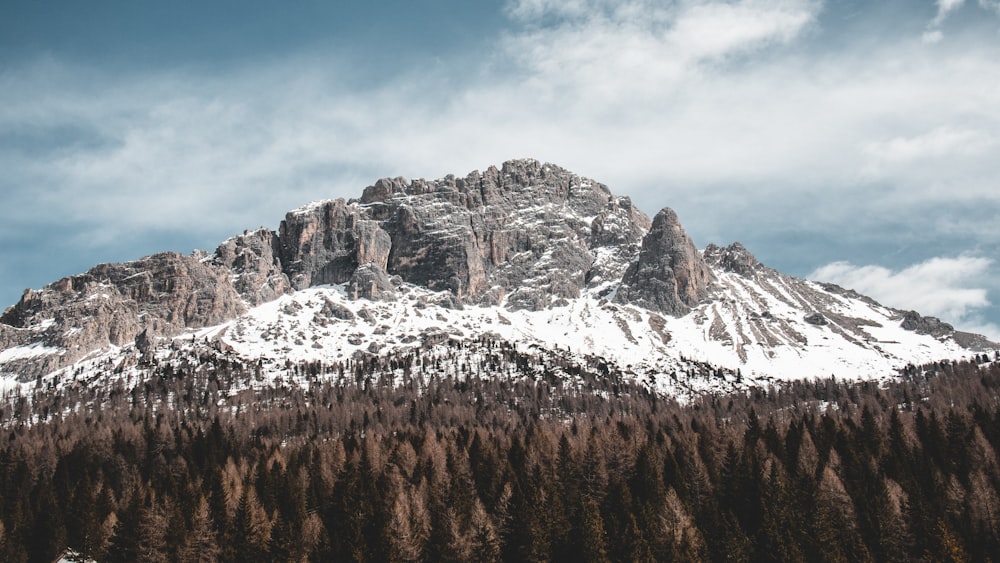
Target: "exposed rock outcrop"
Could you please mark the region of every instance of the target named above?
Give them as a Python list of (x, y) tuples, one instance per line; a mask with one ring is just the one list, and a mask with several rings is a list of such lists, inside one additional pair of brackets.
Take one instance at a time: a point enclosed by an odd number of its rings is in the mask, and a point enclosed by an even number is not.
[(713, 278), (711, 270), (693, 243), (683, 230), (674, 211), (666, 207), (659, 212), (653, 220), (651, 229), (644, 239), (637, 259), (626, 271), (616, 297), (618, 303), (628, 303), (676, 316), (684, 315), (708, 295), (708, 286)]
[(915, 311), (902, 312), (903, 318), (900, 325), (903, 329), (913, 331), (919, 334), (929, 335), (939, 339), (951, 337), (961, 346), (971, 351), (988, 351), (1000, 349), (1000, 344), (991, 341), (982, 335), (955, 330), (953, 326), (935, 317), (923, 316)]
[(371, 299), (394, 300), (395, 296), (394, 287), (390, 278), (382, 268), (372, 263), (367, 263), (357, 268), (352, 275), (347, 288), (348, 294), (355, 300), (362, 298)]
[(53, 370), (95, 350), (139, 342), (146, 348), (159, 336), (170, 336), (185, 329), (220, 324), (253, 307), (295, 290), (322, 284), (344, 284), (353, 299), (395, 299), (396, 279), (450, 293), (454, 308), (466, 303), (500, 304), (505, 298), (510, 308), (540, 309), (564, 298), (577, 297), (588, 284), (615, 283), (621, 276), (651, 224), (628, 198), (614, 197), (607, 187), (555, 166), (532, 160), (516, 160), (459, 178), (450, 176), (434, 181), (384, 178), (365, 189), (360, 200), (318, 202), (286, 214), (278, 232), (263, 228), (225, 240), (212, 255), (158, 254), (129, 263), (99, 265), (87, 273), (61, 280), (37, 292), (30, 291), (0, 319), (0, 347), (37, 346), (25, 352), (24, 365), (8, 362), (0, 368), (30, 374)]
[(28, 377), (51, 370), (72, 362), (97, 349), (133, 344), (141, 333), (146, 340), (158, 335), (173, 335), (186, 328), (216, 325), (233, 318), (247, 309), (231, 282), (229, 272), (195, 256), (186, 256), (175, 253), (161, 253), (131, 262), (99, 265), (84, 274), (64, 278), (38, 291), (26, 291), (19, 302), (0, 317), (0, 322), (13, 328), (5, 330), (14, 345), (36, 344), (44, 347), (58, 349), (58, 353), (39, 355), (19, 368), (17, 364), (5, 364), (4, 370), (16, 370)]
[(935, 317), (925, 317), (914, 311), (908, 311), (903, 313), (903, 319), (901, 323), (902, 328), (922, 334), (940, 337), (952, 334), (954, 330), (953, 326)]
[(252, 307), (272, 300), (290, 291), (291, 287), (288, 277), (283, 271), (280, 258), (281, 244), (279, 237), (271, 230), (263, 227), (255, 231), (246, 231), (241, 235), (229, 239), (218, 246), (212, 260), (213, 264), (231, 272), (233, 286), (243, 299)]
[(753, 255), (740, 242), (735, 242), (724, 248), (711, 243), (705, 248), (703, 255), (706, 263), (719, 270), (733, 272), (748, 278), (752, 278), (755, 272), (762, 266)]
[(341, 200), (327, 201), (288, 213), (280, 228), (280, 258), (294, 290), (316, 285), (345, 283), (349, 281), (359, 265), (371, 263), (385, 270), (391, 245), (391, 239), (378, 223), (367, 218), (364, 208)]
[[(559, 298), (577, 297), (589, 283), (619, 279), (650, 223), (628, 198), (614, 197), (606, 186), (581, 177), (556, 166), (532, 160), (517, 160), (460, 178), (450, 176), (434, 181), (384, 178), (365, 189), (360, 201), (327, 201), (287, 213), (280, 230), (282, 264), (294, 288), (330, 283), (351, 282), (359, 297), (373, 297), (388, 289), (380, 279), (374, 286), (356, 279), (360, 266), (371, 266), (359, 275), (370, 281), (374, 277), (398, 275), (407, 282), (436, 290), (447, 290), (463, 302), (495, 304), (507, 296), (512, 308), (539, 309)], [(598, 259), (596, 248), (611, 247), (624, 251), (604, 253), (617, 259)]]
[(805, 316), (803, 320), (807, 323), (817, 326), (827, 326), (829, 323), (825, 316), (819, 312), (815, 312)]

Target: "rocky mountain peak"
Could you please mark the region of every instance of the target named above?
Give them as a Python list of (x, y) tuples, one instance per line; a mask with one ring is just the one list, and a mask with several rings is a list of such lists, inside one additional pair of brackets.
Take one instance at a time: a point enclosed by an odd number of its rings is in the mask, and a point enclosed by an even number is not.
[(272, 300), (290, 291), (291, 287), (288, 277), (283, 270), (280, 257), (281, 243), (278, 234), (268, 228), (262, 227), (255, 231), (246, 231), (241, 235), (228, 239), (218, 246), (211, 260), (212, 264), (232, 273), (232, 281), (234, 288), (251, 307)]
[(727, 247), (720, 247), (714, 244), (710, 244), (705, 248), (703, 255), (706, 262), (715, 269), (736, 273), (745, 277), (751, 277), (756, 270), (764, 266), (739, 242), (735, 242)]
[(714, 279), (711, 269), (681, 226), (676, 213), (671, 208), (664, 208), (654, 217), (650, 230), (643, 240), (637, 259), (626, 271), (616, 297), (617, 302), (634, 304), (653, 310), (677, 316), (685, 314), (707, 296), (709, 283)]
[[(649, 220), (626, 198), (614, 196), (607, 187), (554, 165), (532, 160), (515, 160), (461, 177), (450, 175), (438, 180), (383, 178), (365, 189), (359, 201), (328, 201), (288, 213), (280, 228), (281, 261), (294, 289), (349, 281), (361, 265), (380, 271), (377, 277), (399, 275), (404, 281), (436, 290), (447, 290), (466, 303), (496, 304), (505, 299), (511, 308), (539, 309), (558, 299), (577, 297), (587, 285), (618, 279), (649, 226)], [(613, 251), (598, 254), (595, 249), (613, 246)]]

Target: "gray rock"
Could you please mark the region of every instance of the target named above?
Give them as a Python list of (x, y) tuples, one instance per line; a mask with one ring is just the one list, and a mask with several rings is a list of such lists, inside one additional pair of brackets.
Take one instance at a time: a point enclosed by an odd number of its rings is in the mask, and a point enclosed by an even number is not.
[(903, 313), (903, 319), (901, 323), (901, 327), (906, 330), (913, 331), (919, 334), (930, 335), (936, 337), (942, 337), (954, 333), (954, 329), (952, 325), (943, 322), (939, 319), (935, 317), (925, 317), (914, 311), (908, 311)]
[(365, 217), (364, 209), (355, 204), (348, 204), (342, 199), (321, 203), (305, 210), (289, 212), (280, 227), (280, 257), (284, 270), (295, 290), (322, 284), (336, 284), (348, 282), (359, 265), (371, 263), (385, 270), (391, 243), (388, 233), (381, 230), (378, 224)]
[(327, 300), (320, 312), (321, 315), (329, 318), (333, 318), (346, 321), (351, 321), (355, 320), (355, 315), (351, 310), (344, 306), (334, 302)]
[[(281, 262), (293, 288), (350, 281), (359, 268), (367, 264), (415, 285), (451, 292), (459, 302), (493, 304), (514, 291), (526, 286), (542, 297), (516, 301), (515, 307), (545, 308), (551, 298), (574, 298), (591, 282), (619, 279), (649, 226), (649, 220), (626, 198), (614, 197), (604, 185), (580, 177), (554, 165), (519, 159), (459, 178), (450, 176), (434, 181), (384, 178), (365, 189), (360, 201), (328, 201), (288, 213), (280, 228)], [(594, 250), (607, 246), (631, 248), (623, 253), (605, 253), (618, 258), (597, 263)], [(357, 294), (363, 297), (371, 293), (366, 289)]]
[(277, 233), (265, 228), (255, 231), (245, 231), (242, 235), (229, 239), (218, 246), (212, 259), (212, 263), (220, 267), (231, 271), (233, 276), (233, 286), (244, 300), (252, 307), (272, 300), (291, 291), (291, 285), (287, 276), (283, 271), (280, 258), (281, 244)]
[(817, 326), (825, 326), (829, 324), (829, 322), (823, 314), (815, 312), (806, 316), (805, 316), (803, 320), (808, 323)]
[(641, 249), (636, 260), (625, 273), (614, 301), (619, 303), (636, 305), (675, 316), (682, 316), (708, 295), (708, 286), (714, 277), (709, 267), (681, 226), (675, 212), (666, 207), (655, 216), (649, 233), (643, 239)]
[(50, 355), (15, 366), (8, 364), (4, 369), (15, 370), (25, 378), (49, 372), (74, 362), (95, 349), (134, 344), (141, 332), (146, 340), (158, 335), (171, 336), (188, 327), (196, 328), (220, 324), (244, 312), (247, 306), (232, 285), (229, 272), (199, 258), (172, 253), (160, 253), (131, 262), (99, 265), (86, 273), (62, 279), (38, 291), (26, 291), (19, 302), (0, 317), (0, 322), (11, 327), (2, 331), (6, 340), (18, 340), (5, 345), (21, 345), (32, 343), (62, 349), (60, 353)]
[(370, 263), (358, 267), (352, 274), (348, 286), (348, 295), (353, 299), (365, 298), (371, 300), (380, 299), (390, 301), (396, 299), (394, 287), (384, 269)]
[(753, 278), (755, 272), (762, 267), (755, 257), (739, 242), (735, 242), (724, 248), (711, 244), (706, 247), (703, 254), (706, 263), (715, 268), (724, 271), (733, 272), (747, 278)]

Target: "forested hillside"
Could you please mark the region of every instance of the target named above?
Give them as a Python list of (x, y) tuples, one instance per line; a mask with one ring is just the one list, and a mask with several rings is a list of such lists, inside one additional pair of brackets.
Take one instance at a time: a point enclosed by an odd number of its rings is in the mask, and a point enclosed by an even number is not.
[[(995, 560), (1000, 547), (1000, 365), (993, 356), (906, 369), (893, 383), (855, 383), (829, 379), (696, 399), (681, 405), (607, 371), (598, 361), (584, 366), (538, 366), (539, 358), (493, 343), (475, 366), (455, 359), (455, 370), (429, 369), (449, 358), (395, 357), (330, 366), (308, 364), (287, 366), (297, 384), (258, 388), (235, 384), (256, 378), (254, 366), (206, 358), (200, 362), (151, 364), (148, 379), (90, 389), (87, 384), (7, 399), (0, 436), (0, 561), (50, 561), (68, 548), (97, 561), (499, 561), (692, 561), (934, 561)], [(103, 379), (116, 381), (111, 365)]]

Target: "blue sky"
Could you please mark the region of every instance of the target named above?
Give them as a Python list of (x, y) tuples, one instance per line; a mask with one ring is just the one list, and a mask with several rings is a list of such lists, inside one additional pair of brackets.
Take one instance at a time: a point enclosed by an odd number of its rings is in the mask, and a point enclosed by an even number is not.
[(263, 225), (276, 228), (285, 211), (315, 199), (356, 196), (379, 176), (438, 178), (526, 156), (554, 162), (630, 196), (647, 214), (672, 206), (697, 244), (742, 242), (764, 262), (785, 272), (842, 283), (894, 306), (915, 309), (1000, 339), (1000, 0), (893, 1), (714, 0), (542, 0), (415, 2), (37, 2), (6, 0), (0, 9), (0, 304), (13, 304), (23, 292), (103, 262), (129, 260), (161, 250), (211, 249), (227, 236)]

